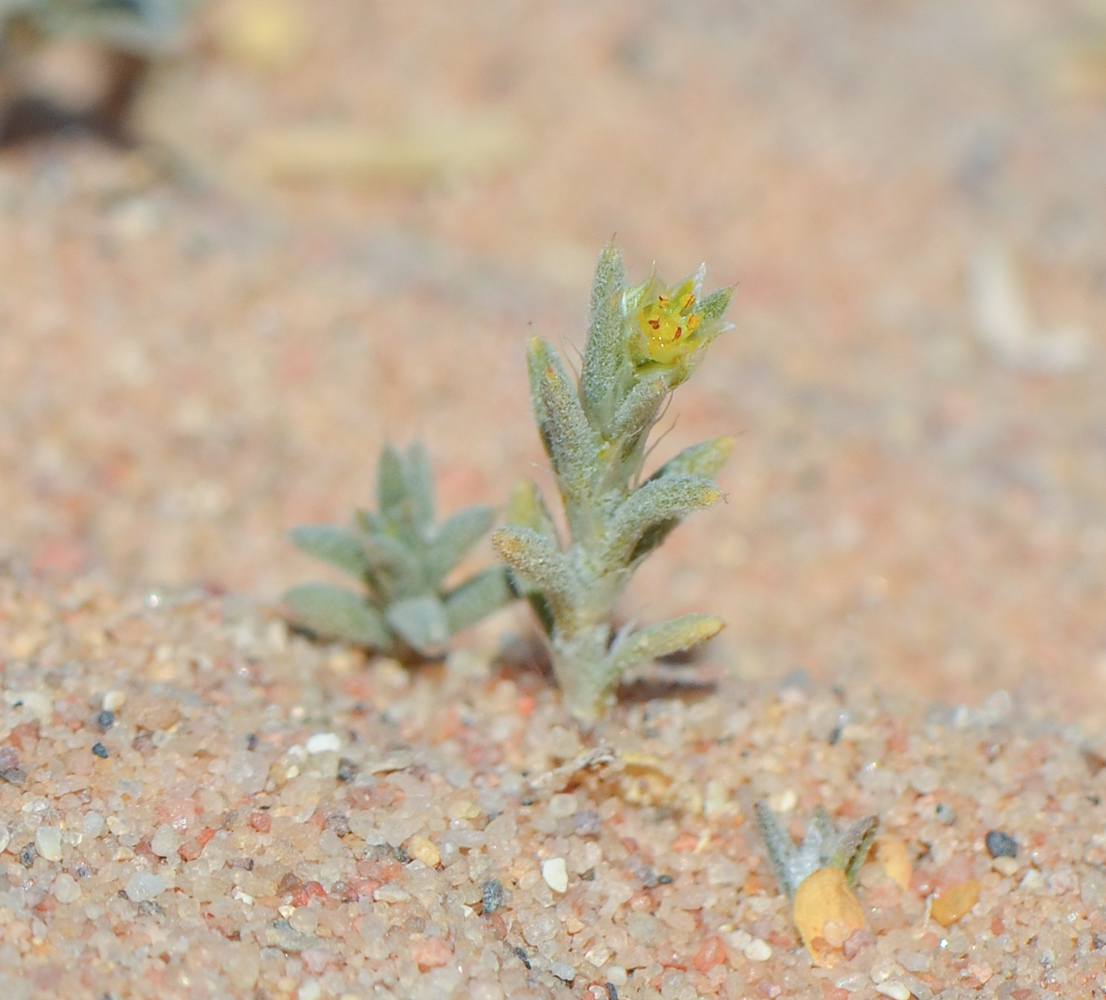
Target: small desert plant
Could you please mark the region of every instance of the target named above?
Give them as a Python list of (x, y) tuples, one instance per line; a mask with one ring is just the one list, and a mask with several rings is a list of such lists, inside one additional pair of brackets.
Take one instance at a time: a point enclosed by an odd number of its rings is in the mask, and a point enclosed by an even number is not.
[(835, 962), (834, 951), (854, 932), (865, 927), (864, 911), (854, 893), (859, 874), (872, 846), (879, 824), (878, 817), (870, 816), (858, 820), (841, 833), (837, 832), (824, 808), (816, 807), (801, 843), (796, 846), (768, 804), (761, 802), (755, 806), (757, 823), (779, 886), (792, 902), (793, 919), (815, 963), (829, 966)]
[(328, 525), (294, 527), (289, 536), (297, 548), (358, 578), (366, 586), (365, 596), (329, 584), (313, 583), (293, 587), (283, 596), (295, 623), (320, 637), (341, 640), (392, 655), (403, 655), (410, 650), (422, 657), (441, 656), (452, 634), (486, 616), (515, 597), (504, 569), (490, 568), (449, 589), (443, 582), (471, 547), (489, 531), (496, 515), (491, 507), (477, 506), (460, 511), (439, 526), (434, 526), (431, 471), (423, 446), (414, 443), (403, 455), (389, 445), (383, 450), (378, 467), (378, 512), (358, 510), (350, 530)]
[(689, 512), (713, 505), (724, 497), (713, 479), (733, 447), (730, 438), (721, 436), (686, 449), (643, 481), (649, 436), (673, 391), (691, 375), (712, 339), (729, 327), (721, 320), (733, 293), (729, 287), (701, 296), (703, 269), (676, 287), (668, 288), (654, 275), (640, 285), (627, 286), (620, 254), (609, 244), (600, 255), (593, 286), (590, 323), (579, 378), (574, 381), (553, 346), (535, 337), (529, 342), (528, 359), (532, 403), (541, 438), (560, 489), (569, 536), (564, 544), (536, 485), (527, 480), (518, 485), (508, 506), (507, 525), (493, 536), (493, 545), (513, 571), (516, 586), (529, 598), (548, 638), (557, 679), (570, 712), (582, 722), (601, 715), (625, 671), (652, 659), (691, 647), (715, 635), (724, 625), (716, 616), (692, 614), (642, 628), (612, 631), (611, 614), (633, 572)]
[(762, 801), (755, 806), (757, 823), (779, 885), (789, 898), (793, 898), (802, 882), (817, 870), (829, 867), (841, 869), (850, 887), (855, 887), (860, 868), (867, 856), (878, 827), (878, 818), (871, 816), (858, 820), (843, 833), (837, 833), (825, 809), (816, 807), (801, 844), (795, 845), (770, 807)]

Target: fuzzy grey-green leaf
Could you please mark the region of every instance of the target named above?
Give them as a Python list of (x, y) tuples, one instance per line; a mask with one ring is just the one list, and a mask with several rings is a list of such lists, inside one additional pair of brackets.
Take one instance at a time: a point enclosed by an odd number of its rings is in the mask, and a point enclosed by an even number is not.
[(507, 572), (501, 568), (489, 568), (468, 579), (448, 593), (444, 600), (449, 630), (454, 633), (466, 628), (516, 599), (517, 595), (511, 586)]
[(609, 657), (616, 672), (620, 675), (635, 667), (660, 657), (691, 648), (713, 637), (725, 626), (722, 620), (710, 614), (691, 613), (677, 618), (647, 626), (619, 639), (609, 653)]
[(549, 539), (553, 545), (559, 547), (558, 533), (553, 519), (537, 486), (530, 479), (523, 479), (518, 482), (513, 490), (506, 509), (505, 518), (507, 525), (530, 528)]
[(578, 396), (558, 355), (547, 344), (533, 337), (529, 355), (530, 363), (535, 372), (533, 377), (545, 416), (543, 439), (563, 493), (575, 506), (584, 503), (591, 492), (591, 479), (599, 451), (599, 440), (589, 425)]
[(722, 435), (686, 448), (666, 463), (651, 476), (651, 480), (673, 475), (690, 475), (713, 479), (724, 465), (733, 449), (733, 438), (727, 435)]
[(387, 609), (386, 618), (388, 625), (414, 650), (423, 656), (436, 657), (443, 653), (450, 636), (450, 631), (445, 606), (441, 600), (431, 594), (423, 594), (392, 603)]
[(629, 560), (642, 536), (652, 527), (673, 519), (678, 520), (695, 510), (704, 509), (723, 500), (723, 494), (714, 483), (701, 477), (676, 475), (646, 482), (621, 503), (608, 527), (606, 535), (605, 558), (616, 564), (624, 564)]
[(551, 611), (561, 620), (575, 613), (573, 600), (576, 583), (566, 557), (547, 538), (531, 529), (523, 527), (505, 527), (492, 534), (492, 544), (498, 553), (514, 571), (522, 576), (522, 588), (531, 585), (538, 587), (549, 603)]
[(347, 590), (324, 583), (310, 583), (293, 587), (285, 593), (283, 599), (290, 609), (295, 623), (320, 637), (340, 640), (373, 649), (388, 650), (392, 644), (383, 617), (362, 598)]
[(418, 441), (414, 441), (408, 448), (403, 460), (403, 474), (410, 505), (410, 514), (413, 525), (421, 537), (426, 535), (433, 522), (433, 487), (429, 460), (424, 446)]
[(342, 528), (328, 525), (305, 525), (293, 528), (288, 533), (288, 537), (297, 548), (307, 554), (330, 564), (354, 576), (363, 577), (369, 568), (364, 549), (358, 538)]
[(620, 370), (626, 365), (625, 348), (625, 319), (622, 306), (622, 290), (625, 283), (625, 275), (621, 257), (613, 243), (608, 243), (600, 254), (593, 281), (589, 324), (580, 384), (581, 401), (592, 425), (602, 432), (608, 432), (615, 409)]
[(364, 535), (362, 546), (374, 580), (385, 591), (387, 598), (404, 597), (423, 588), (424, 584), (422, 570), (415, 553), (400, 540), (383, 534)]
[(495, 519), (495, 509), (489, 506), (475, 506), (460, 511), (452, 516), (437, 529), (427, 553), (427, 568), (431, 583), (437, 586), (465, 555), (490, 529)]
[(382, 451), (378, 464), (377, 477), (377, 490), (379, 513), (388, 524), (397, 525), (408, 520), (408, 494), (402, 459), (399, 453), (391, 444), (387, 444)]

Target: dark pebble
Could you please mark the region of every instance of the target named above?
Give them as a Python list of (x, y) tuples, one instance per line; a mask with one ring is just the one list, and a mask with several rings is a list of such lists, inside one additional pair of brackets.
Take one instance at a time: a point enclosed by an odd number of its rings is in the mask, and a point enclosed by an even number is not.
[(339, 760), (337, 775), (338, 780), (342, 782), (348, 782), (352, 780), (356, 777), (359, 771), (359, 767), (356, 762), (347, 757), (341, 757)]
[(619, 995), (616, 986), (612, 983), (608, 982), (605, 985), (609, 1000), (619, 1000)]
[(525, 949), (520, 946), (515, 946), (513, 950), (514, 954), (519, 958), (529, 971), (532, 967)]
[(482, 882), (482, 897), (483, 915), (493, 914), (502, 904), (504, 900), (504, 892), (503, 887), (499, 880), (492, 878)]
[(101, 731), (105, 732), (111, 728), (115, 722), (115, 713), (109, 710), (104, 710), (99, 713), (97, 717), (96, 724)]
[(37, 856), (37, 852), (33, 843), (29, 841), (20, 851), (18, 857), (21, 864), (26, 868), (31, 868)]
[(994, 830), (987, 832), (985, 840), (986, 846), (992, 858), (1004, 857), (1017, 858), (1017, 843), (1014, 837), (1004, 832)]
[(109, 755), (108, 749), (101, 743), (97, 742), (92, 747), (92, 753), (103, 759), (107, 759)]
[(664, 885), (671, 884), (674, 880), (674, 876), (667, 874), (664, 874), (657, 876), (657, 883)]

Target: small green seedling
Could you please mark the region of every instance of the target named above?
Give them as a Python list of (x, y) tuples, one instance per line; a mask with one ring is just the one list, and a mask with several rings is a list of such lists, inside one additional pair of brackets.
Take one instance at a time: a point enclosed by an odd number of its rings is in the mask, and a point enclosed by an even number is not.
[(796, 845), (780, 823), (776, 815), (766, 803), (760, 802), (755, 805), (757, 824), (779, 885), (788, 897), (793, 899), (799, 887), (809, 876), (822, 869), (836, 868), (844, 872), (848, 887), (855, 889), (860, 869), (867, 857), (879, 825), (878, 817), (871, 816), (858, 820), (842, 833), (836, 831), (826, 811), (820, 806), (816, 807), (801, 844)]
[(378, 465), (378, 512), (358, 510), (351, 530), (326, 525), (294, 527), (288, 536), (299, 549), (358, 578), (368, 591), (364, 596), (330, 584), (312, 583), (293, 587), (283, 596), (295, 624), (323, 638), (339, 640), (401, 657), (411, 652), (429, 659), (443, 654), (451, 636), (516, 598), (504, 569), (487, 569), (448, 589), (444, 581), (472, 546), (489, 532), (496, 516), (492, 507), (478, 506), (459, 511), (438, 527), (434, 525), (431, 474), (425, 450), (415, 443), (403, 455), (391, 446), (385, 447)]
[(527, 480), (517, 486), (508, 508), (508, 526), (494, 533), (493, 545), (512, 570), (516, 586), (527, 596), (543, 627), (551, 649), (555, 673), (569, 711), (582, 723), (596, 719), (611, 701), (618, 682), (628, 670), (657, 657), (689, 648), (715, 635), (724, 624), (714, 616), (694, 613), (639, 629), (612, 630), (611, 615), (633, 572), (689, 512), (714, 505), (724, 497), (713, 479), (732, 449), (731, 438), (719, 437), (688, 448), (643, 480), (649, 436), (673, 391), (691, 375), (711, 341), (729, 327), (722, 319), (733, 292), (729, 287), (701, 296), (703, 269), (675, 288), (667, 287), (654, 275), (640, 285), (627, 286), (620, 254), (609, 244), (600, 255), (593, 286), (590, 323), (579, 378), (574, 381), (553, 346), (535, 337), (529, 342), (528, 361), (532, 403), (539, 431), (559, 487), (569, 532), (564, 543), (536, 485)]

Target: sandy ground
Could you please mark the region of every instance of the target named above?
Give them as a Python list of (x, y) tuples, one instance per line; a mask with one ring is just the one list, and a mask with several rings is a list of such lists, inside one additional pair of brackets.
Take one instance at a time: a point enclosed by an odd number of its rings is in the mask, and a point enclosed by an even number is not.
[[(145, 147), (127, 151), (68, 134), (0, 151), (0, 554), (6, 561), (4, 729), (21, 781), (4, 783), (9, 898), (0, 971), (46, 970), (36, 990), (169, 996), (591, 996), (608, 981), (624, 996), (869, 996), (892, 977), (873, 964), (896, 955), (895, 981), (919, 997), (951, 988), (1004, 996), (1089, 995), (1101, 907), (1095, 762), (1106, 721), (1106, 402), (1101, 339), (1106, 281), (1106, 9), (1094, 2), (607, 2), (453, 3), (270, 3), (266, 32), (248, 3), (212, 3), (190, 52), (158, 69), (135, 116)], [(632, 702), (586, 743), (664, 759), (668, 783), (699, 788), (704, 801), (673, 801), (600, 774), (533, 792), (526, 783), (580, 754), (542, 680), (488, 660), (526, 616), (506, 613), (463, 641), (461, 661), (413, 677), (283, 636), (272, 608), (283, 587), (319, 574), (282, 536), (295, 523), (342, 520), (369, 495), (380, 444), (424, 437), (437, 466), (441, 508), (502, 500), (522, 472), (548, 478), (527, 413), (522, 346), (537, 331), (572, 351), (581, 345), (591, 264), (614, 232), (634, 273), (679, 277), (706, 260), (709, 281), (738, 284), (729, 332), (676, 400), (657, 460), (706, 435), (736, 433), (725, 506), (689, 521), (637, 579), (623, 613), (641, 620), (701, 609), (729, 622), (695, 669), (719, 687), (704, 699)], [(918, 876), (897, 902), (873, 874), (870, 942), (826, 978), (801, 950), (746, 818), (758, 793), (803, 814), (820, 801), (839, 819), (873, 809), (910, 848)], [(980, 880), (983, 896), (954, 936), (925, 922), (924, 905), (941, 880)], [(278, 762), (314, 735), (336, 733), (343, 750), (300, 751), (311, 794), (281, 781)], [(102, 732), (94, 721), (113, 690), (150, 703), (154, 726), (126, 714)], [(981, 836), (1004, 823), (1022, 846), (1015, 872), (994, 869)], [(811, 721), (836, 697), (862, 731), (839, 746)], [(419, 829), (378, 831), (404, 798), (436, 808)], [(570, 892), (542, 889), (540, 861), (567, 856)], [(256, 788), (226, 776), (247, 751), (272, 770)], [(365, 819), (314, 858), (330, 815)], [(488, 878), (506, 886), (500, 925), (481, 913)], [(612, 904), (645, 866), (674, 876)], [(239, 981), (202, 978), (232, 954), (248, 968)], [(395, 964), (420, 943), (455, 962)], [(661, 920), (654, 947), (627, 922), (638, 913)], [(58, 858), (50, 840), (22, 859), (39, 826), (62, 831)], [(156, 897), (126, 888), (137, 871), (165, 881)], [(594, 810), (603, 831), (581, 834), (571, 817)], [(439, 852), (435, 866), (410, 855), (413, 836)], [(372, 780), (336, 778), (342, 754)], [(61, 951), (61, 934), (86, 934), (87, 950)], [(1050, 979), (1070, 959), (1078, 988)], [(649, 953), (622, 955), (619, 932)], [(310, 882), (326, 895), (289, 901)], [(586, 959), (605, 935), (611, 955)], [(773, 957), (749, 960), (753, 939)], [(91, 811), (105, 829), (81, 833)]]

